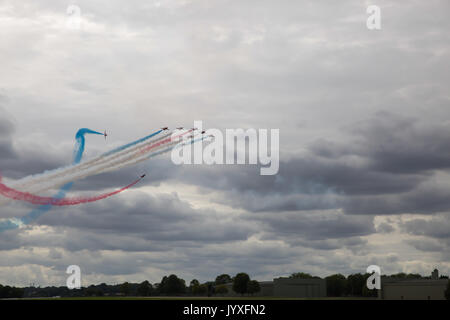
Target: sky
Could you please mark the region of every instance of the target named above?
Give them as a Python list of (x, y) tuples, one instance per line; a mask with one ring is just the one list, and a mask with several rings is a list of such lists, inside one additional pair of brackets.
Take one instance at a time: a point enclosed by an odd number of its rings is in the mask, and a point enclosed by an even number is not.
[[(67, 266), (75, 264), (81, 267), (82, 285), (144, 281), (157, 282), (172, 272), (186, 280), (212, 281), (218, 274), (245, 272), (260, 281), (304, 271), (318, 276), (364, 272), (369, 265), (379, 265), (383, 274), (409, 272), (429, 275), (435, 267), (443, 274), (450, 274), (450, 39), (449, 2), (445, 0), (415, 1), (327, 1), (205, 0), (113, 1), (0, 0), (0, 173), (11, 181), (71, 163), (75, 132), (82, 127), (109, 133), (107, 142), (100, 136), (87, 136), (86, 159), (146, 135), (163, 126), (192, 126), (195, 120), (202, 120), (205, 128), (280, 129), (280, 169), (277, 175), (262, 176), (256, 165), (174, 165), (168, 154), (128, 168), (77, 181), (69, 195), (96, 194), (126, 185), (145, 171), (148, 177), (129, 191), (99, 202), (64, 208), (55, 208), (24, 228), (0, 232), (0, 284), (65, 286)], [(21, 217), (34, 208), (20, 202), (10, 202), (0, 208), (0, 218)], [(374, 4), (381, 8), (381, 30), (368, 30), (366, 7)], [(80, 8), (79, 29), (67, 24), (73, 17), (66, 12), (70, 4)]]

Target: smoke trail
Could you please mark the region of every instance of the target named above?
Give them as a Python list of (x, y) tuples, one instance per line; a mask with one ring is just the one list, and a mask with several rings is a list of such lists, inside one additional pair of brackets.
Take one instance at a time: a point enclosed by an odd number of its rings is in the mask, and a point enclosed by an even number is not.
[[(190, 130), (183, 133), (178, 134), (172, 137), (168, 137), (170, 133), (156, 140), (150, 142), (141, 147), (142, 148), (137, 147), (136, 152), (132, 153), (128, 152), (118, 157), (114, 154), (113, 161), (104, 161), (88, 167), (84, 170), (78, 170), (71, 173), (73, 174), (59, 173), (60, 178), (56, 179), (53, 177), (45, 184), (42, 182), (34, 188), (22, 188), (19, 190), (35, 193), (43, 191), (62, 185), (67, 182), (81, 179), (92, 175), (110, 171), (137, 163), (146, 159), (147, 158), (137, 161), (133, 160), (140, 157), (145, 153), (152, 152), (161, 148), (175, 139), (179, 138), (193, 130)], [(15, 185), (11, 185), (10, 188), (18, 189)], [(159, 142), (152, 143), (157, 140)]]
[(81, 161), (85, 148), (85, 134), (90, 134), (103, 135), (102, 133), (86, 128), (82, 128), (77, 131), (76, 136), (76, 145), (74, 151), (73, 164), (77, 164)]
[[(46, 205), (61, 206), (75, 205), (85, 203), (92, 202), (107, 198), (114, 195), (119, 193), (133, 186), (139, 182), (143, 178), (140, 178), (128, 185), (124, 187), (113, 192), (108, 193), (93, 197), (83, 198), (80, 197), (76, 198), (63, 198), (63, 199), (51, 197), (42, 197), (31, 194), (26, 192), (22, 192), (11, 188), (2, 183), (1, 182), (2, 177), (0, 176), (0, 194), (11, 199), (25, 201), (34, 204)], [(183, 143), (179, 144), (178, 141), (172, 142), (169, 147), (160, 151), (154, 152), (148, 155), (146, 155), (141, 159), (137, 159), (142, 161), (149, 158), (169, 151), (173, 149), (172, 144), (180, 147), (189, 144), (191, 144), (204, 139), (203, 137), (195, 140), (193, 139), (187, 143)]]
[(150, 144), (170, 136), (170, 133), (153, 140), (145, 141), (160, 133), (162, 130), (156, 132), (145, 137), (101, 155), (93, 159), (81, 163), (77, 165), (72, 165), (72, 166), (45, 172), (43, 174), (35, 175), (21, 179), (21, 180), (11, 183), (11, 187), (22, 190), (33, 191), (28, 188), (34, 185), (38, 184), (42, 185), (46, 181), (53, 180), (58, 177), (64, 176), (70, 173), (80, 171), (85, 168), (92, 166), (93, 164), (104, 163), (126, 155), (138, 149), (143, 146)]
[(130, 147), (138, 144), (145, 141), (162, 132), (163, 130), (161, 129), (147, 136), (130, 143), (124, 145), (110, 151), (103, 154), (105, 156), (121, 151)]
[(92, 197), (62, 198), (42, 197), (12, 189), (2, 183), (1, 182), (1, 175), (0, 178), (0, 194), (12, 199), (24, 201), (29, 203), (42, 205), (63, 206), (75, 205), (85, 203), (93, 202), (110, 197), (114, 195), (124, 191), (130, 188), (143, 179), (141, 178), (138, 179), (126, 186), (122, 188), (115, 191)]
[[(30, 212), (21, 218), (15, 218), (9, 219), (5, 221), (0, 222), (0, 232), (5, 230), (17, 228), (22, 225), (27, 224), (41, 216), (53, 207), (49, 204), (45, 204), (47, 205), (42, 205), (35, 209)], [(85, 128), (80, 128), (77, 132), (75, 136), (76, 142), (74, 150), (73, 160), (73, 164), (77, 164), (81, 161), (85, 148), (85, 134), (90, 134), (103, 135), (102, 133)], [(72, 181), (61, 187), (61, 188), (58, 192), (54, 197), (58, 199), (64, 198), (66, 193), (70, 190), (73, 185)]]
[[(73, 205), (101, 200), (123, 191), (131, 187), (142, 179), (138, 179), (129, 185), (121, 189), (95, 197), (87, 198), (69, 198), (63, 199), (66, 193), (71, 187), (73, 182), (68, 183), (62, 187), (59, 193), (54, 197), (41, 197), (11, 189), (4, 184), (0, 184), (0, 193), (17, 200), (22, 200), (37, 204), (43, 204), (39, 207), (48, 211), (53, 205), (62, 206)], [(189, 144), (192, 144), (198, 141), (202, 141), (210, 136), (195, 139), (192, 135), (189, 141), (180, 143), (179, 140), (182, 136), (192, 131), (192, 129), (166, 139), (164, 136), (154, 141), (160, 141), (156, 143), (151, 142), (144, 145), (131, 159), (126, 159), (125, 163), (123, 159), (119, 159), (120, 162), (114, 167), (109, 161), (100, 172), (104, 172), (113, 170), (149, 159), (150, 158), (170, 151), (175, 148), (182, 147)], [(38, 210), (33, 210), (31, 213), (21, 219), (14, 218), (0, 223), (0, 231), (8, 229), (13, 229), (30, 222), (42, 215)], [(81, 160), (84, 149), (84, 135), (77, 133), (77, 146), (74, 153), (74, 163)], [(161, 132), (161, 130), (153, 134), (121, 147), (114, 149), (116, 152), (137, 144)], [(89, 133), (102, 134), (88, 129), (80, 129), (80, 132)], [(77, 179), (82, 178), (78, 175)], [(111, 151), (105, 154), (111, 154)]]

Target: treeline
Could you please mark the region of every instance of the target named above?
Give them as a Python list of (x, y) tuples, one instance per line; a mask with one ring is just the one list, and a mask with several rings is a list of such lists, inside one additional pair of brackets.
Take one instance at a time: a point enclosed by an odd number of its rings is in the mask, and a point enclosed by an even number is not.
[[(197, 279), (193, 279), (188, 286), (184, 280), (175, 275), (164, 276), (159, 283), (152, 284), (148, 281), (144, 281), (140, 283), (133, 283), (125, 282), (120, 284), (110, 285), (104, 283), (71, 290), (64, 286), (58, 287), (31, 287), (19, 288), (0, 285), (0, 298), (10, 298), (57, 297), (79, 297), (102, 296), (223, 296), (228, 294), (230, 290), (242, 295), (252, 295), (257, 293), (261, 290), (260, 285), (256, 280), (251, 280), (248, 274), (244, 273), (239, 273), (232, 277), (227, 274), (222, 274), (216, 277), (215, 281), (211, 281), (200, 283)], [(368, 290), (366, 284), (369, 274), (356, 273), (346, 277), (341, 274), (336, 274), (325, 277), (327, 296), (334, 297), (340, 297), (344, 296), (355, 297), (377, 297), (377, 290)], [(387, 277), (407, 280), (412, 279), (428, 279), (431, 277), (424, 277), (419, 274), (412, 274), (398, 273)], [(290, 278), (303, 279), (323, 279), (306, 273), (300, 272), (291, 274)], [(449, 278), (442, 275), (441, 278)]]
[(2, 286), (0, 283), (0, 298), (19, 298), (23, 297), (24, 293), (24, 289), (15, 287), (7, 286)]
[(53, 286), (49, 287), (27, 287), (23, 288), (5, 287), (0, 286), (7, 289), (0, 291), (0, 298), (11, 298), (62, 297), (121, 296), (219, 296), (226, 295), (229, 291), (227, 284), (232, 284), (232, 290), (238, 293), (251, 295), (260, 291), (259, 283), (255, 280), (251, 280), (247, 273), (239, 273), (234, 277), (224, 274), (217, 276), (215, 280), (201, 283), (196, 279), (192, 280), (188, 286), (184, 280), (173, 274), (168, 276), (164, 276), (159, 283), (151, 284), (148, 280), (141, 283), (133, 283), (125, 282), (121, 284), (109, 285), (104, 283), (97, 285), (92, 285), (78, 289), (69, 289), (65, 286), (57, 287)]
[[(365, 274), (357, 273), (355, 274), (351, 274), (347, 277), (341, 274), (337, 274), (331, 275), (325, 278), (326, 284), (327, 296), (332, 297), (340, 297), (344, 296), (357, 297), (377, 297), (377, 290), (369, 290), (367, 287), (367, 280), (370, 274)], [(410, 274), (402, 273), (396, 273), (398, 274), (386, 275), (381, 275), (381, 282), (387, 278), (402, 280), (431, 279), (430, 275), (425, 277), (419, 274), (408, 273)], [(440, 279), (448, 279), (448, 276), (441, 276)]]

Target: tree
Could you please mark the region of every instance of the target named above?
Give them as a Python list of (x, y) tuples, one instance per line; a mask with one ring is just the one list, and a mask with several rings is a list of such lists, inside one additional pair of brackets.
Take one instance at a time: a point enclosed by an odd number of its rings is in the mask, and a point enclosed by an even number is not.
[(22, 298), (24, 294), (24, 290), (21, 288), (12, 287), (8, 286), (4, 286), (0, 285), (0, 298)]
[(159, 286), (159, 289), (160, 293), (169, 295), (184, 294), (186, 290), (186, 286), (184, 280), (177, 277), (177, 276), (173, 274), (168, 277), (164, 276)]
[(198, 280), (197, 279), (193, 279), (190, 283), (189, 287), (189, 291), (192, 292), (190, 293), (195, 295), (199, 294), (199, 288), (200, 284)]
[(197, 279), (193, 279), (190, 283), (190, 287), (192, 287), (199, 286), (200, 284), (198, 280)]
[(252, 280), (247, 283), (247, 293), (252, 294), (257, 293), (261, 290), (259, 282), (255, 280)]
[[(88, 296), (103, 296), (103, 291), (100, 290), (100, 289), (93, 285), (91, 285), (85, 290), (85, 295)], [(61, 294), (58, 294), (59, 290), (55, 291), (57, 292), (50, 293), (51, 296), (56, 296)]]
[(308, 273), (299, 272), (291, 274), (290, 278), (297, 279), (310, 279), (315, 278), (310, 274)]
[(365, 276), (360, 273), (356, 273), (358, 274), (352, 274), (347, 277), (347, 289), (346, 291), (348, 295), (355, 296), (362, 296), (363, 289), (366, 285), (366, 281)]
[(241, 295), (247, 292), (247, 285), (250, 280), (250, 277), (245, 273), (239, 273), (235, 276), (232, 289), (237, 293), (240, 293)]
[(196, 294), (200, 295), (204, 295), (203, 296), (207, 294), (208, 290), (208, 288), (206, 284), (202, 284), (197, 287)]
[(341, 274), (335, 274), (325, 278), (326, 282), (327, 296), (332, 297), (338, 297), (343, 296), (346, 290), (347, 286), (347, 282), (345, 277)]
[(450, 300), (450, 279), (447, 283), (447, 287), (445, 293), (445, 298), (448, 300)]
[(138, 285), (137, 290), (137, 294), (140, 296), (150, 296), (153, 288), (151, 284), (146, 280), (144, 281)]
[(368, 273), (366, 273), (362, 276), (364, 277), (364, 281), (362, 289), (362, 296), (365, 297), (377, 297), (378, 295), (378, 289), (369, 289), (367, 286), (367, 279), (372, 275)]
[(220, 295), (224, 295), (228, 293), (228, 289), (226, 285), (224, 284), (222, 284), (215, 287), (215, 293)]
[(215, 280), (215, 284), (218, 285), (224, 284), (232, 282), (232, 281), (231, 277), (227, 274), (222, 274), (218, 276), (217, 276)]
[(393, 274), (389, 277), (401, 279), (405, 279), (407, 275), (405, 274), (407, 273), (401, 272), (402, 273)]
[(130, 291), (130, 287), (128, 282), (124, 282), (120, 287), (120, 291), (123, 295), (127, 296), (128, 295)]
[(416, 274), (410, 273), (406, 275), (406, 278), (409, 279), (420, 279), (423, 277), (419, 274)]

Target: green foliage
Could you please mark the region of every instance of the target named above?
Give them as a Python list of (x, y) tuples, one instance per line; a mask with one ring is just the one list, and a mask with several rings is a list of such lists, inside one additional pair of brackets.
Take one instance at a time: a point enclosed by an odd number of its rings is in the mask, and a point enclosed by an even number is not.
[(356, 273), (358, 274), (352, 274), (347, 277), (347, 288), (346, 293), (351, 296), (362, 296), (363, 288), (366, 287), (366, 280), (365, 276), (360, 273)]
[(247, 283), (247, 293), (251, 294), (258, 293), (261, 289), (258, 281), (254, 280), (252, 280)]
[(160, 293), (163, 294), (169, 295), (184, 294), (186, 291), (186, 287), (185, 282), (184, 280), (177, 277), (177, 276), (173, 274), (168, 277), (164, 276), (158, 288)]
[(224, 284), (232, 282), (232, 281), (231, 277), (227, 274), (222, 274), (218, 276), (217, 276), (215, 280), (215, 284), (217, 285)]
[(24, 293), (24, 290), (21, 288), (12, 287), (8, 286), (4, 286), (0, 285), (0, 298), (19, 298), (23, 297)]
[(405, 279), (406, 277), (406, 273), (401, 272), (401, 273), (394, 274), (390, 275), (390, 277), (395, 278), (401, 279)]
[(137, 294), (140, 296), (149, 296), (152, 294), (153, 288), (151, 284), (146, 280), (145, 279), (137, 288)]
[(399, 273), (390, 275), (390, 277), (400, 279), (408, 279), (412, 280), (415, 279), (420, 279), (424, 278), (419, 274), (415, 274), (411, 273), (407, 274), (403, 272)]
[(313, 279), (314, 277), (310, 274), (308, 273), (299, 272), (291, 274), (290, 278), (297, 279)]
[(244, 273), (239, 273), (235, 276), (233, 284), (233, 290), (237, 293), (243, 294), (247, 292), (247, 285), (250, 280), (250, 278), (248, 274)]
[[(96, 287), (97, 286), (91, 285), (85, 291), (85, 296), (103, 296), (103, 291)], [(59, 296), (57, 295), (60, 295), (56, 293), (55, 295)]]
[(215, 293), (220, 295), (224, 295), (228, 293), (228, 289), (226, 285), (222, 284), (215, 287)]
[(339, 297), (343, 296), (346, 292), (347, 286), (347, 279), (341, 274), (335, 274), (325, 278), (326, 282), (327, 296), (332, 297)]
[(200, 285), (199, 281), (197, 279), (193, 279), (190, 283), (190, 287), (196, 287)]
[(120, 291), (122, 294), (126, 296), (129, 295), (130, 291), (130, 287), (128, 282), (124, 282), (120, 287)]
[(202, 295), (206, 295), (208, 292), (208, 288), (207, 284), (202, 284), (198, 286), (197, 293), (195, 294)]

